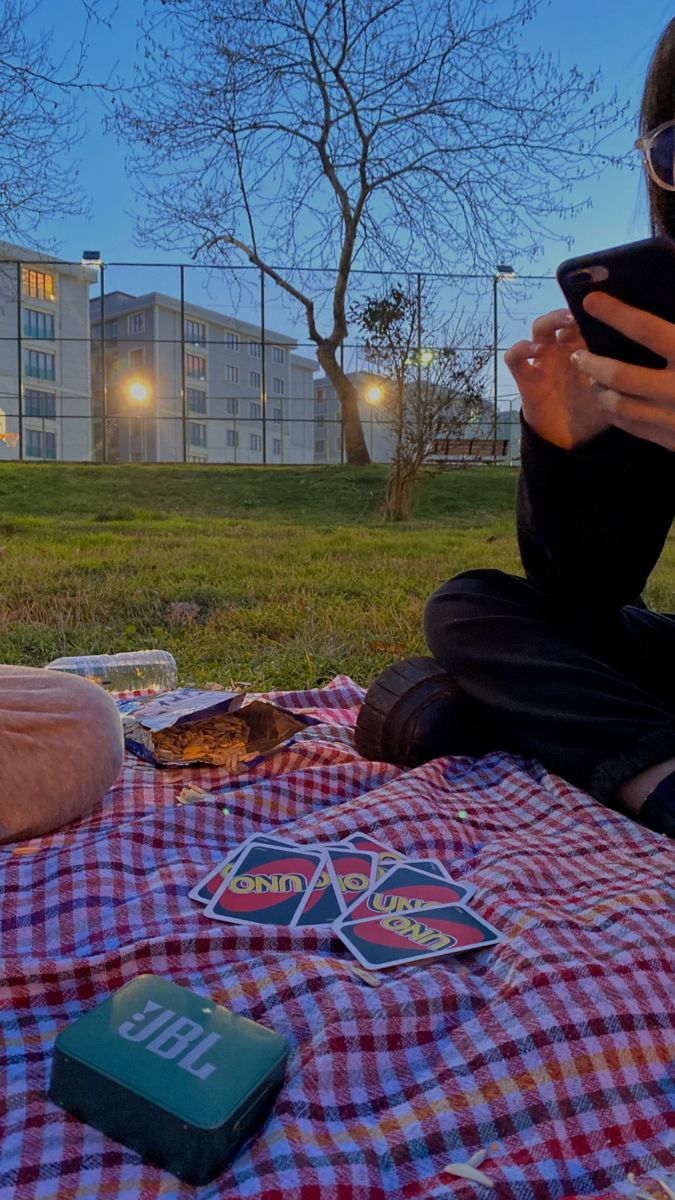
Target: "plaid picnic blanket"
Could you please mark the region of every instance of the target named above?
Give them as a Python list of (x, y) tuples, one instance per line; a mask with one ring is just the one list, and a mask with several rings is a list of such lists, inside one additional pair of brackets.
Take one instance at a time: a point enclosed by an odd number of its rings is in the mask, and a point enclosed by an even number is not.
[[(675, 1177), (675, 990), (673, 980), (673, 843), (600, 806), (535, 763), (495, 752), (480, 760), (449, 757), (409, 772), (358, 758), (351, 730), (363, 692), (344, 676), (319, 691), (271, 695), (276, 702), (320, 718), (291, 745), (246, 775), (227, 779), (219, 769), (159, 771), (133, 758), (99, 810), (61, 833), (0, 850), (2, 908), (0, 1130), (0, 1195), (17, 1200), (111, 1197), (285, 1200), (372, 1200), (486, 1196), (485, 1186), (443, 1173), (449, 1163), (465, 1162), (480, 1149), (497, 1199), (532, 1200), (578, 1196), (674, 1196)], [(292, 1045), (285, 1083), (263, 1130), (215, 1182), (197, 1191), (64, 1113), (45, 1099), (56, 1032), (141, 972), (160, 974), (282, 1033)], [(442, 859), (453, 874), (477, 885), (473, 907), (508, 936), (495, 948), (382, 973), (380, 987), (370, 987), (352, 971), (352, 958), (328, 932), (215, 924), (188, 899), (188, 889), (235, 844), (251, 833), (273, 829), (310, 843), (365, 829), (403, 852)], [(215, 793), (200, 803), (177, 805), (177, 792), (189, 780)]]

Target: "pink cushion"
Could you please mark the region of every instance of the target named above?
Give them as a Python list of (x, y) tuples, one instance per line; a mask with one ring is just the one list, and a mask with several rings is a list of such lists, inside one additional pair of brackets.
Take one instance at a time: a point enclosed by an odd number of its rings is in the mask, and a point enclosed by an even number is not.
[(89, 812), (101, 799), (120, 771), (123, 755), (123, 739), (121, 721), (115, 705), (103, 689), (80, 678), (50, 671), (14, 666), (0, 666), (0, 728), (3, 733), (0, 754), (0, 843), (52, 831)]

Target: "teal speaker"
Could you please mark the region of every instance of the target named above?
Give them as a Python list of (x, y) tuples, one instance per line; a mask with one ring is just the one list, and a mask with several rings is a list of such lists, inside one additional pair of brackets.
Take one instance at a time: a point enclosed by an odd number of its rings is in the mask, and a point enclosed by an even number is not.
[(265, 1120), (283, 1080), (288, 1044), (282, 1036), (160, 977), (147, 974), (136, 978), (57, 1035), (48, 1097), (57, 1105), (187, 1182), (198, 1185), (211, 1181), (235, 1154), (240, 1146)]

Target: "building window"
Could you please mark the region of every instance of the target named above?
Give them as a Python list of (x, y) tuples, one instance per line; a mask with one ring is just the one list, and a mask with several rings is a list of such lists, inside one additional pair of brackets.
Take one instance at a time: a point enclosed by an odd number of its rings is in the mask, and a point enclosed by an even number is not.
[(206, 447), (207, 443), (207, 432), (205, 423), (188, 422), (189, 441), (190, 445), (201, 447)]
[(193, 412), (206, 414), (207, 409), (207, 402), (206, 393), (200, 389), (188, 387), (186, 390), (188, 407)]
[(279, 456), (281, 455), (281, 438), (273, 438), (273, 454)]
[(188, 377), (206, 381), (206, 359), (201, 356), (193, 355), (188, 353), (186, 356), (186, 373)]
[(323, 415), (316, 417), (316, 427), (323, 428), (325, 424), (325, 417)]
[(239, 444), (239, 432), (228, 428), (227, 433), (227, 446), (236, 448)]
[(326, 445), (325, 440), (320, 439), (315, 441), (315, 452), (320, 454), (325, 453), (325, 449)]
[(256, 342), (249, 342), (249, 355), (256, 357), (260, 357), (261, 352), (261, 348), (260, 343)]
[(188, 461), (192, 463), (204, 464), (208, 461), (205, 456), (194, 454), (190, 454), (188, 457)]
[(272, 348), (272, 359), (274, 363), (283, 364), (285, 360), (285, 353), (283, 349), (277, 345)]
[(32, 350), (26, 350), (24, 357), (24, 367), (25, 375), (34, 378), (53, 380), (56, 378), (55, 373), (55, 355), (50, 353)]
[(28, 338), (54, 340), (54, 314), (37, 311), (27, 308), (24, 312), (24, 336)]
[(277, 407), (272, 409), (272, 416), (271, 418), (274, 423), (280, 423), (282, 420), (282, 409)]
[(250, 434), (250, 449), (258, 451), (262, 449), (262, 439), (261, 435), (257, 434)]
[(22, 267), (22, 290), (24, 295), (32, 298), (55, 301), (55, 277), (51, 274), (42, 272), (26, 267)]
[(127, 322), (127, 329), (129, 334), (137, 334), (145, 331), (145, 312), (141, 312), (129, 316)]
[(284, 394), (284, 382), (283, 378), (273, 377), (273, 393), (279, 395)]
[(31, 458), (52, 459), (56, 459), (56, 435), (52, 432), (44, 432), (40, 430), (26, 429), (26, 455)]
[(230, 331), (226, 331), (224, 337), (224, 342), (225, 346), (231, 349), (239, 349), (239, 340), (238, 335)]
[(130, 367), (142, 367), (145, 362), (145, 350), (143, 346), (129, 351), (128, 356), (128, 362)]
[(118, 337), (118, 320), (112, 320), (105, 323), (106, 335), (108, 337), (115, 339)]
[(238, 366), (227, 364), (226, 363), (225, 374), (226, 381), (231, 382), (239, 382), (239, 370)]
[(251, 402), (249, 405), (249, 414), (250, 418), (255, 419), (261, 419), (262, 415), (262, 407), (260, 403), (255, 402)]
[(235, 397), (228, 397), (226, 400), (226, 411), (228, 415), (237, 416), (239, 411), (238, 399)]
[(315, 399), (317, 403), (322, 403), (324, 399), (324, 389), (317, 389), (315, 393)]
[(43, 392), (36, 389), (27, 388), (24, 392), (24, 412), (26, 416), (41, 417), (55, 419), (56, 415), (56, 398), (54, 393)]
[(261, 373), (256, 371), (249, 371), (249, 383), (251, 387), (260, 388), (261, 384)]
[(205, 343), (206, 339), (206, 324), (192, 319), (185, 319), (185, 336), (186, 340), (196, 344)]

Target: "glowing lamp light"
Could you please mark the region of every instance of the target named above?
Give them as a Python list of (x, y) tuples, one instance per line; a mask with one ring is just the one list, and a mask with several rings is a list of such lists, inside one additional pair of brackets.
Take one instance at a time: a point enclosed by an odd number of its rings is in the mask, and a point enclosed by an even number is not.
[(129, 398), (136, 403), (145, 403), (149, 396), (149, 389), (146, 384), (139, 381), (134, 381), (129, 384), (128, 390)]
[(373, 385), (366, 390), (365, 397), (368, 403), (375, 405), (379, 404), (383, 397), (383, 388), (377, 385)]

